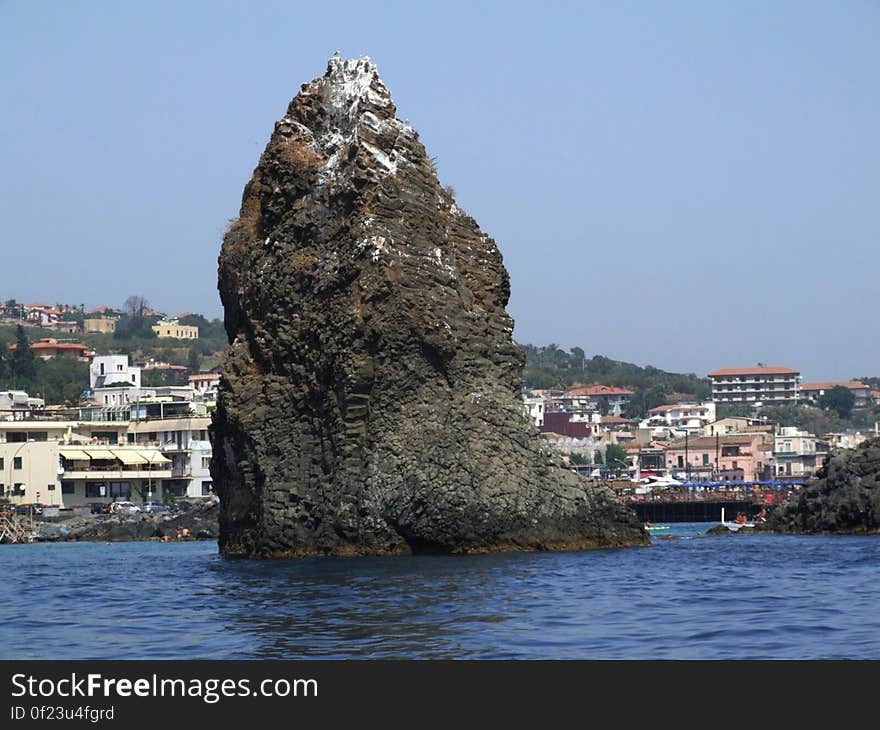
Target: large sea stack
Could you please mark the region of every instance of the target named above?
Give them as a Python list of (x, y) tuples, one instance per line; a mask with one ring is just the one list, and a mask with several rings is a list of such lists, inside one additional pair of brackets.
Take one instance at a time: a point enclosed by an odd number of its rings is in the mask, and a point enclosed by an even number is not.
[(369, 59), (332, 59), (324, 76), (303, 86), (276, 127), (244, 194), (240, 214), (225, 236), (219, 263), (219, 286), (230, 341), (212, 431), (212, 475), (221, 500), (220, 547), (223, 553), (256, 556), (344, 555), (422, 552), (464, 553), (499, 550), (574, 549), (649, 543), (633, 512), (621, 505), (612, 492), (557, 465), (524, 417), (520, 394), (523, 351), (512, 339), (513, 322), (504, 309), (509, 299), (509, 279), (496, 244), (455, 203), (451, 189), (442, 187), (415, 129), (397, 118), (390, 95)]
[(864, 442), (855, 449), (839, 449), (834, 451), (814, 478), (771, 513), (766, 528), (773, 531), (803, 533), (870, 534), (880, 533), (880, 439), (876, 438)]

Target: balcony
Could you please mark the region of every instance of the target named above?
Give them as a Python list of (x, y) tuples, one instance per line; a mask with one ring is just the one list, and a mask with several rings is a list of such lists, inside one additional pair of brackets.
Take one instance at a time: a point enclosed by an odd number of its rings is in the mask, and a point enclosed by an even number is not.
[(134, 479), (165, 479), (172, 478), (172, 469), (134, 470), (128, 470), (113, 468), (104, 469), (98, 468), (90, 469), (64, 470), (63, 479), (70, 480), (102, 481), (113, 480), (120, 481)]

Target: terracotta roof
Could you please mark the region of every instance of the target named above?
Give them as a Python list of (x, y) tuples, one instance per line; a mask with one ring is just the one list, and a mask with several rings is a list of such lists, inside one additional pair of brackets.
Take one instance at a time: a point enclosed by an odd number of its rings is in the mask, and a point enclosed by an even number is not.
[[(32, 350), (67, 350), (88, 351), (88, 346), (74, 343), (61, 343), (51, 340), (42, 340), (30, 344), (29, 347)], [(8, 347), (11, 351), (16, 349), (16, 343), (11, 343)]]
[(612, 416), (603, 416), (601, 419), (601, 423), (606, 424), (624, 424), (629, 423), (629, 419), (617, 416)]
[(707, 374), (710, 377), (736, 375), (761, 374), (761, 375), (778, 374), (786, 374), (799, 375), (799, 371), (784, 367), (778, 366), (757, 366), (753, 367), (729, 368), (718, 369)]
[(868, 386), (858, 381), (830, 381), (826, 382), (820, 382), (804, 383), (799, 385), (799, 390), (804, 391), (810, 391), (829, 390), (835, 387), (842, 387), (850, 389), (866, 389)]
[(706, 410), (707, 406), (704, 404), (699, 404), (689, 403), (687, 404), (681, 404), (663, 405), (653, 408), (648, 411), (650, 413), (662, 413), (674, 410), (687, 410), (691, 411), (702, 410)]
[(197, 374), (193, 374), (189, 376), (189, 381), (200, 381), (204, 380), (208, 381), (213, 380), (219, 380), (221, 376), (219, 373), (199, 373)]
[[(766, 434), (737, 434), (719, 435), (718, 440), (719, 445), (750, 444), (756, 439), (759, 439)], [(687, 439), (687, 447), (690, 449), (696, 449), (715, 448), (716, 442), (716, 436), (703, 436)], [(685, 448), (686, 444), (685, 439), (680, 439), (669, 443), (666, 448), (676, 450)]]
[(591, 396), (614, 395), (632, 395), (635, 393), (630, 390), (613, 386), (599, 385), (592, 385), (584, 387), (575, 388), (565, 391), (565, 396)]

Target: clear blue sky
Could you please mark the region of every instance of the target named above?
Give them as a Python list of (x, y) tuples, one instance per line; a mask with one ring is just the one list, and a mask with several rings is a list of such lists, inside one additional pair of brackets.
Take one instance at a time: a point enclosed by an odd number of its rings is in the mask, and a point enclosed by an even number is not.
[(511, 275), (516, 338), (523, 342), (584, 347), (588, 353), (703, 374), (717, 367), (769, 363), (799, 368), (809, 380), (880, 374), (880, 339), (877, 335), (880, 225), (880, 3), (861, 0), (834, 2), (638, 2), (528, 3), (62, 2), (0, 0), (0, 215), (3, 221), (0, 299), (120, 305), (131, 294), (142, 294), (159, 310), (222, 314), (216, 290), (216, 261), (224, 227), (237, 213), (240, 195), (277, 120), (301, 84), (321, 75), (332, 52), (374, 58), (402, 116), (415, 126), (458, 200), (498, 242)]

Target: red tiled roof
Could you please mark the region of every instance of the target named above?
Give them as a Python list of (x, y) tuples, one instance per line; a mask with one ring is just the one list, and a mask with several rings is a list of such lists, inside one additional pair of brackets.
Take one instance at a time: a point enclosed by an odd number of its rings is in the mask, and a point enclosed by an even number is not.
[(822, 382), (804, 383), (799, 385), (799, 390), (804, 391), (810, 391), (829, 390), (835, 387), (842, 387), (850, 389), (864, 389), (869, 387), (858, 381), (829, 381), (827, 382)]
[(709, 377), (739, 375), (759, 374), (763, 375), (776, 374), (788, 374), (797, 375), (801, 372), (789, 368), (778, 366), (757, 366), (753, 367), (729, 368), (718, 369), (708, 374)]
[(593, 385), (579, 388), (575, 388), (565, 391), (565, 396), (571, 397), (574, 396), (591, 396), (614, 395), (634, 395), (633, 391), (627, 389), (603, 385)]
[(629, 419), (617, 416), (608, 415), (601, 418), (601, 423), (606, 424), (622, 424), (629, 423)]
[[(75, 350), (84, 352), (88, 351), (88, 347), (82, 344), (70, 343), (61, 343), (53, 341), (41, 341), (43, 340), (29, 344), (30, 350)], [(17, 346), (15, 342), (8, 345), (9, 350), (15, 350)]]

